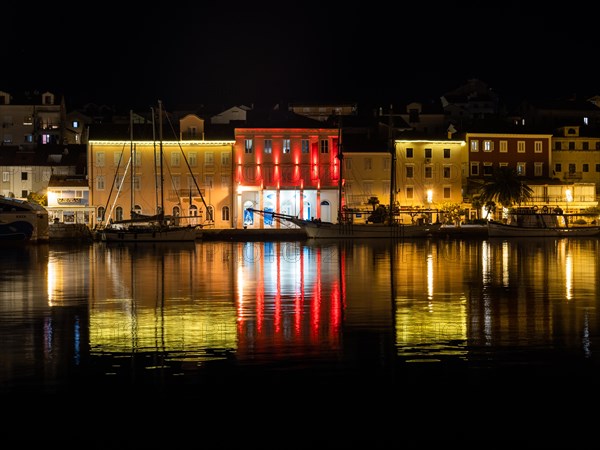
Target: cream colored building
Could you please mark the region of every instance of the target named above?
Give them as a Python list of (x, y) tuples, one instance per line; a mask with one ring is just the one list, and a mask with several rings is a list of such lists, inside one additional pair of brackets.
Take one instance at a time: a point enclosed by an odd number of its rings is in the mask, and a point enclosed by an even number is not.
[[(91, 203), (96, 208), (95, 225), (118, 220), (129, 219), (131, 210), (147, 215), (158, 214), (163, 203), (165, 215), (180, 216), (180, 223), (225, 228), (232, 228), (232, 173), (233, 169), (232, 160), (233, 141), (207, 141), (200, 138), (204, 136), (203, 123), (199, 118), (192, 126), (193, 119), (186, 117), (181, 133), (186, 136), (196, 135), (196, 139), (178, 140), (130, 140), (90, 139), (88, 146), (88, 163)], [(159, 164), (161, 153), (163, 164)], [(161, 190), (161, 176), (163, 181)]]

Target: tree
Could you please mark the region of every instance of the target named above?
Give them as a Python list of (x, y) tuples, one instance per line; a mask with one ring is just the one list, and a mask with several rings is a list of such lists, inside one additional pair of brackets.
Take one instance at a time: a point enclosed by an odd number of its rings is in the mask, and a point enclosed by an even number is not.
[(503, 207), (508, 208), (514, 205), (515, 203), (520, 204), (525, 201), (531, 199), (533, 195), (533, 190), (520, 178), (515, 169), (506, 166), (498, 168), (494, 173), (493, 179), (484, 184), (480, 197), (481, 201), (486, 202), (490, 201), (499, 203)]

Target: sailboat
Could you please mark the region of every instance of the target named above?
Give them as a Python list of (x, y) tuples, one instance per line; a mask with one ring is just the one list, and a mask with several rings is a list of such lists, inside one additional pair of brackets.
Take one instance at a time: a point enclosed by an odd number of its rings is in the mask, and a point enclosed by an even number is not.
[[(160, 201), (157, 207), (157, 213), (152, 215), (144, 215), (134, 211), (132, 206), (130, 219), (126, 219), (118, 221), (111, 221), (99, 230), (101, 240), (107, 242), (167, 242), (196, 241), (200, 227), (192, 225), (180, 225), (178, 219), (164, 214), (163, 164), (162, 127), (162, 102), (159, 101), (159, 135)], [(133, 125), (131, 122), (131, 155), (126, 172), (131, 165), (134, 152), (133, 143)], [(125, 178), (124, 176), (118, 189), (120, 191)], [(132, 199), (131, 205), (135, 204)]]

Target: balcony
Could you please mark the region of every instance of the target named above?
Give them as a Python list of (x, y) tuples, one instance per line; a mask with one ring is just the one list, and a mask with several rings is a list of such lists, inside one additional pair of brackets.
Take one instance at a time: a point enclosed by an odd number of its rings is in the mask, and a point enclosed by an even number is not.
[(583, 172), (566, 172), (563, 174), (563, 178), (566, 180), (579, 180), (583, 178), (582, 173)]

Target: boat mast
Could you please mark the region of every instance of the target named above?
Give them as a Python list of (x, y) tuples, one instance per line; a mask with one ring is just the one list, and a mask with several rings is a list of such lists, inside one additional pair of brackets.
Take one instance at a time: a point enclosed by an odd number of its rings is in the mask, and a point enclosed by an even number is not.
[(134, 206), (135, 202), (134, 197), (135, 170), (135, 154), (133, 140), (133, 112), (134, 111), (130, 110), (130, 162), (134, 162), (131, 166), (130, 179), (130, 218), (133, 219), (134, 215), (133, 210), (134, 212)]
[(343, 221), (342, 209), (343, 191), (343, 161), (342, 138), (342, 118), (341, 114), (338, 118), (338, 147), (337, 156), (339, 166), (338, 181), (338, 224), (341, 224)]
[(389, 148), (391, 156), (391, 165), (390, 188), (390, 198), (389, 215), (390, 223), (394, 223), (394, 213), (396, 193), (396, 152), (394, 139), (393, 126), (393, 106), (390, 104), (389, 119), (388, 130)]
[(163, 185), (164, 187), (163, 174), (163, 129), (162, 122), (163, 118), (162, 105), (162, 101), (160, 100), (158, 101), (159, 111), (159, 150), (160, 172), (160, 202), (159, 207), (160, 213), (164, 218), (164, 212), (163, 208), (164, 202), (164, 192)]

